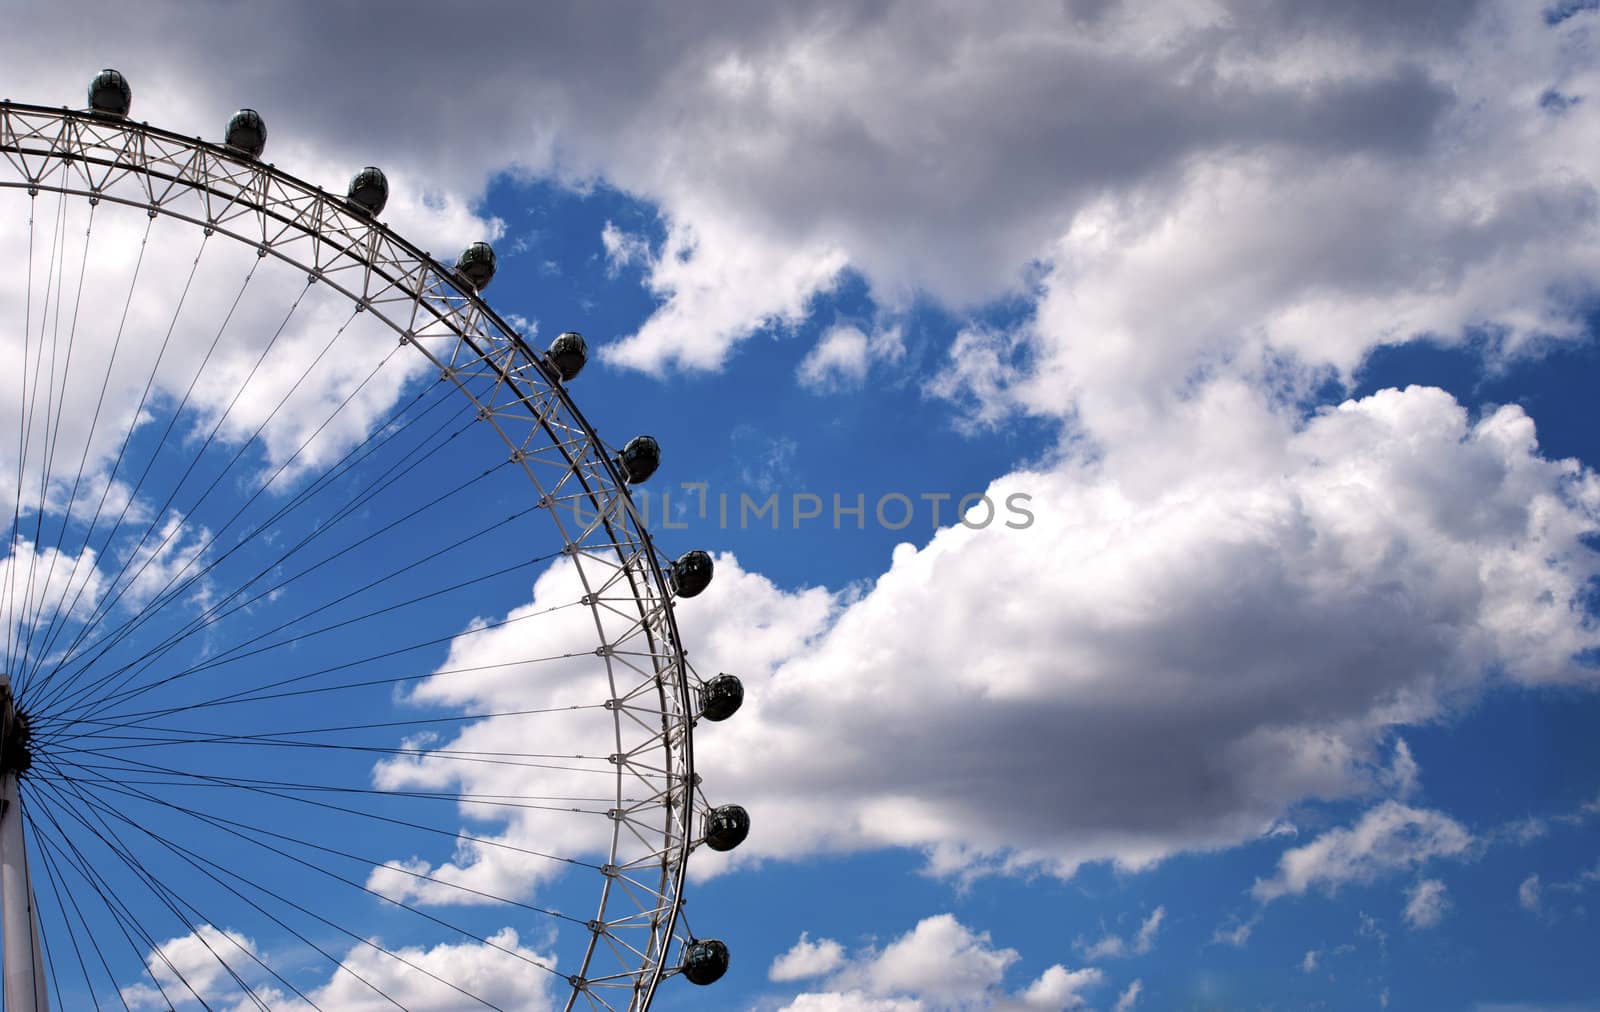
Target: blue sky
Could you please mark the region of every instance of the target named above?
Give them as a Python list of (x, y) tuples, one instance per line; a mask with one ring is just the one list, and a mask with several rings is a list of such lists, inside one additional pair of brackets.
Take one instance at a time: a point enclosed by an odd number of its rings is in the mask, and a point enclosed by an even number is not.
[[(0, 68), (0, 93), (39, 104), (71, 103), (102, 64), (129, 73), (139, 119), (210, 137), (239, 105), (263, 110), (277, 166), (332, 188), (360, 164), (384, 165), (396, 194), (384, 219), (437, 254), (490, 238), (500, 267), (484, 297), (537, 345), (575, 328), (595, 352), (572, 394), (608, 442), (653, 433), (664, 458), (642, 501), (662, 547), (716, 554), (713, 588), (678, 609), (699, 672), (737, 671), (751, 694), (741, 714), (695, 732), (708, 797), (750, 809), (752, 837), (729, 857), (696, 853), (685, 906), (693, 931), (729, 942), (733, 966), (709, 991), (671, 980), (655, 1007), (806, 1012), (1215, 1008), (1592, 1009), (1600, 851), (1597, 429), (1595, 8), (1591, 5), (1095, 2), (983, 12), (958, 6), (530, 10), (486, 8), (462, 40), (441, 39), (428, 9), (207, 11), (137, 20), (106, 8), (87, 34), (48, 10), (25, 14), (18, 36), (52, 41)], [(194, 665), (287, 619), (332, 623), (446, 586), (438, 597), (222, 666), (151, 697), (176, 705), (418, 643), (416, 652), (357, 670), (419, 679), (181, 719), (221, 734), (419, 720), (343, 733), (343, 744), (562, 754), (587, 719), (524, 715), (451, 723), (570, 689), (530, 660), (516, 678), (420, 676), (577, 644), (560, 617), (479, 635), (471, 627), (562, 603), (568, 586), (517, 476), (487, 469), (500, 451), (473, 430), (432, 454), (420, 422), (352, 481), (421, 463), (329, 539), (355, 538), (461, 484), (449, 502), (182, 648)], [(406, 827), (233, 791), (209, 811), (351, 851), (300, 867), (146, 805), (143, 819), (322, 917), (290, 932), (157, 843), (134, 848), (205, 912), (184, 921), (118, 870), (151, 935), (107, 945), (123, 1002), (159, 1008), (140, 957), (160, 944), (216, 1008), (244, 1000), (191, 928), (237, 932), (260, 958), (238, 971), (288, 1009), (284, 977), (324, 1007), (366, 1008), (311, 950), (349, 951), (410, 1008), (483, 1007), (387, 969), (364, 937), (446, 971), (482, 966), (485, 999), (502, 1008), (544, 1008), (550, 980), (522, 983), (483, 938), (570, 967), (573, 928), (525, 907), (466, 902), (373, 872), (393, 860), (563, 913), (593, 905), (592, 880)], [(161, 222), (137, 324), (150, 357), (198, 250), (202, 277), (131, 453), (157, 461), (133, 515), (146, 523), (186, 457), (161, 455), (166, 417), (207, 469), (243, 453), (215, 501), (186, 510), (159, 568), (180, 566), (394, 342), (318, 293), (285, 330), (288, 344), (207, 451), (195, 449), (300, 288), (289, 274), (264, 276), (210, 380), (178, 411), (187, 376), (253, 259)], [(545, 797), (496, 767), (446, 771), (373, 755), (190, 746), (165, 748), (165, 758), (229, 778), (269, 775), (398, 791), (370, 804), (532, 850), (590, 853), (582, 819), (485, 815), (454, 795)], [(418, 364), (399, 359), (268, 501), (291, 495), (432, 386)], [(88, 276), (95, 319), (111, 319), (144, 221), (105, 219)], [(255, 440), (250, 431), (305, 362), (344, 325), (351, 349)], [(120, 1007), (113, 988), (62, 955), (63, 1007)], [(346, 602), (371, 573), (459, 538), (463, 547)], [(258, 549), (261, 561), (336, 515), (326, 502), (297, 514)], [(320, 865), (410, 901), (463, 932), (331, 883)], [(9, 190), (0, 237), (24, 258), (28, 202)], [(970, 494), (998, 505), (994, 521), (958, 523), (953, 503)], [(778, 525), (739, 520), (740, 498), (778, 501)], [(114, 384), (114, 409), (133, 419), (141, 371)], [(147, 634), (176, 629), (196, 600), (157, 612)], [(225, 40), (253, 39), (260, 64), (224, 61)], [(899, 494), (911, 522), (882, 523), (874, 508)], [(103, 476), (116, 445), (84, 436)], [(40, 327), (12, 283), (0, 303)], [(426, 424), (455, 431), (446, 404)]]

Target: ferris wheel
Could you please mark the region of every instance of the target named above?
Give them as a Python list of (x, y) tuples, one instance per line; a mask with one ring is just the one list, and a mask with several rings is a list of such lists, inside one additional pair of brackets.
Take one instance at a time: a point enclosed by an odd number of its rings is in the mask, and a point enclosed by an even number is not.
[(370, 166), (333, 194), (264, 163), (266, 121), (245, 108), (214, 143), (131, 121), (129, 82), (112, 69), (95, 76), (82, 111), (0, 102), (0, 247), (14, 266), (0, 286), (0, 410), (17, 428), (0, 439), (0, 503), (14, 504), (0, 575), (5, 652), (0, 684), (0, 892), (5, 1009), (364, 1009), (368, 1008), (645, 1009), (670, 977), (710, 985), (728, 969), (728, 947), (694, 934), (682, 908), (690, 852), (738, 847), (751, 827), (743, 807), (709, 802), (694, 765), (694, 727), (732, 717), (744, 698), (737, 676), (702, 678), (687, 664), (674, 608), (711, 584), (709, 554), (662, 555), (629, 491), (657, 471), (662, 448), (647, 435), (613, 448), (599, 438), (570, 395), (588, 355), (580, 334), (563, 332), (542, 352), (482, 299), (497, 258), (481, 241), (445, 265), (383, 224), (389, 182)]

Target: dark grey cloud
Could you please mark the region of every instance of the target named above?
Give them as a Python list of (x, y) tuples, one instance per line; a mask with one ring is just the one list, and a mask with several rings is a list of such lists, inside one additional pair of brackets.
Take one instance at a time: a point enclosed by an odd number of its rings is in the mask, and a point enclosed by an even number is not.
[(1334, 33), (1369, 43), (1428, 48), (1451, 46), (1486, 6), (1486, 0), (1229, 0), (1227, 5), (1238, 22), (1254, 26), (1267, 41), (1297, 34), (1320, 35)]
[(135, 115), (213, 137), (239, 105), (261, 109), (273, 131), (268, 156), (292, 171), (330, 174), (329, 187), (366, 162), (407, 169), (407, 183), (475, 197), (494, 174), (510, 170), (577, 180), (600, 178), (659, 205), (670, 221), (691, 233), (702, 268), (657, 279), (668, 297), (708, 281), (725, 261), (772, 260), (804, 250), (812, 266), (752, 271), (747, 307), (678, 337), (728, 346), (767, 316), (800, 302), (843, 261), (862, 271), (890, 303), (919, 291), (959, 307), (1012, 289), (1090, 199), (1171, 188), (1194, 161), (1271, 149), (1323, 158), (1409, 158), (1426, 149), (1453, 97), (1423, 62), (1366, 58), (1293, 80), (1258, 71), (1258, 64), (1313, 31), (1407, 38), (1459, 31), (1472, 15), (1472, 4), (1363, 4), (1355, 14), (1334, 3), (1303, 3), (1271, 15), (1244, 2), (1224, 21), (1191, 26), (1177, 7), (925, 4), (887, 1), (873, 4), (480, 4), (449, 12), (424, 4), (104, 4), (90, 10), (31, 4), (13, 17), (15, 37), (40, 40), (0, 71), (0, 91), (49, 103), (77, 103), (85, 80), (101, 63), (116, 64), (135, 82)]

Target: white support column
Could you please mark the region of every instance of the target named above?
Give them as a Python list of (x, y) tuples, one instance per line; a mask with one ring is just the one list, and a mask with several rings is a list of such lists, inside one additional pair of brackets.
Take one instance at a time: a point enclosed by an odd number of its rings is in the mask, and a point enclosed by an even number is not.
[[(17, 772), (7, 769), (0, 777), (0, 934), (0, 959), (3, 963), (5, 1012), (48, 1012), (49, 1004), (34, 898), (28, 866), (22, 815), (19, 801)], [(0, 674), (0, 736), (15, 734), (16, 724), (8, 676)], [(4, 751), (4, 741), (0, 739), (0, 751)]]

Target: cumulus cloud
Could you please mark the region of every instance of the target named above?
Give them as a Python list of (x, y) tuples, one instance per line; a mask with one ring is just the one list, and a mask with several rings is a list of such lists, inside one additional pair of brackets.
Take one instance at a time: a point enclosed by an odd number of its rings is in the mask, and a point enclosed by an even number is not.
[(868, 338), (858, 327), (840, 326), (832, 329), (823, 335), (798, 367), (798, 375), (803, 385), (820, 389), (832, 383), (858, 383), (865, 378), (868, 362)]
[(0, 617), (8, 642), (16, 644), (18, 655), (44, 649), (44, 636), (31, 636), (27, 633), (41, 624), (40, 616), (47, 618), (59, 610), (76, 619), (85, 618), (100, 605), (106, 582), (93, 549), (85, 548), (74, 556), (51, 545), (40, 550), (31, 540), (19, 538), (0, 562)]
[(783, 1012), (976, 1012), (979, 1008), (1011, 1012), (1056, 1012), (1082, 1006), (1082, 993), (1102, 983), (1105, 976), (1096, 968), (1070, 970), (1056, 963), (1021, 990), (1008, 994), (1003, 984), (1007, 972), (1021, 957), (1014, 949), (993, 947), (989, 933), (972, 931), (949, 913), (927, 918), (882, 949), (865, 949), (844, 960), (824, 989), (800, 994), (783, 1007)]
[(650, 255), (649, 241), (642, 236), (623, 231), (609, 220), (603, 225), (601, 237), (609, 274), (614, 276), (627, 266), (648, 262)]
[(240, 992), (235, 976), (257, 978), (261, 975), (258, 952), (255, 942), (239, 933), (203, 924), (191, 933), (166, 940), (150, 952), (145, 961), (155, 980), (151, 983), (137, 983), (121, 988), (121, 999), (134, 1010), (170, 1008), (193, 1009), (205, 1003), (218, 1003)]
[[(1303, 846), (1291, 849), (1280, 858), (1278, 874), (1270, 879), (1257, 881), (1251, 893), (1263, 901), (1320, 888), (1332, 892), (1348, 882), (1370, 882), (1380, 875), (1419, 867), (1436, 857), (1460, 857), (1472, 843), (1472, 835), (1459, 823), (1440, 812), (1413, 808), (1388, 800), (1365, 813), (1353, 827), (1332, 829)], [(1436, 922), (1443, 909), (1444, 886), (1436, 880), (1427, 880), (1413, 890), (1406, 914), (1415, 926), (1428, 926)]]
[(1427, 879), (1417, 882), (1407, 893), (1407, 900), (1403, 913), (1404, 921), (1414, 929), (1423, 929), (1437, 926), (1450, 906), (1446, 888), (1443, 882), (1437, 879)]
[(808, 315), (811, 299), (830, 288), (848, 261), (843, 251), (828, 243), (789, 246), (741, 226), (743, 222), (727, 222), (714, 215), (705, 215), (697, 225), (673, 221), (660, 254), (650, 261), (649, 285), (662, 304), (637, 332), (602, 349), (602, 356), (611, 363), (654, 372), (669, 364), (692, 370), (720, 369), (732, 345), (753, 331), (764, 327), (794, 328)]
[(826, 331), (798, 366), (797, 375), (802, 385), (817, 391), (859, 386), (866, 378), (870, 364), (875, 361), (894, 361), (904, 356), (904, 346), (900, 329), (875, 330), (871, 335), (852, 325), (838, 325)]
[[(1321, 155), (1287, 146), (1238, 149), (1233, 156), (1198, 159), (1132, 194), (1108, 194), (1080, 210), (1054, 251), (1036, 318), (1017, 334), (1037, 365), (1014, 381), (964, 390), (991, 415), (1013, 409), (1060, 416), (1064, 409), (1098, 439), (1158, 444), (1196, 375), (1232, 371), (1260, 384), (1298, 389), (1332, 375), (1349, 376), (1372, 348), (1425, 336), (1456, 343), (1487, 323), (1497, 352), (1583, 333), (1576, 301), (1587, 288), (1597, 203), (1593, 175), (1576, 168), (1579, 147), (1596, 122), (1552, 123), (1534, 108), (1552, 66), (1578, 73), (1570, 39), (1576, 24), (1550, 30), (1533, 8), (1486, 3), (1464, 26), (1458, 51), (1423, 58), (1429, 70), (1414, 98), (1441, 87), (1444, 101), (1408, 105), (1420, 118), (1386, 137), (1416, 146), (1359, 150), (1348, 141)], [(1343, 47), (1324, 36), (1257, 66), (1255, 71), (1296, 77)], [(1393, 63), (1394, 52), (1380, 46), (1364, 59), (1369, 72)], [(1449, 138), (1471, 134), (1479, 142), (1463, 160)], [(1452, 162), (1443, 177), (1417, 171), (1439, 159)]]
[[(453, 642), (440, 671), (467, 673), (439, 675), (412, 685), (404, 701), (417, 705), (466, 706), (513, 716), (471, 722), (449, 738), (431, 743), (433, 753), (397, 755), (374, 768), (373, 785), (385, 791), (454, 791), (476, 798), (535, 797), (587, 803), (547, 803), (493, 810), (491, 818), (465, 804), (460, 840), (441, 854), (403, 854), (371, 871), (367, 887), (394, 900), (432, 904), (487, 903), (498, 897), (521, 899), (569, 869), (561, 858), (606, 854), (612, 835), (606, 806), (594, 800), (597, 783), (609, 774), (605, 758), (616, 749), (611, 713), (597, 704), (599, 675), (593, 663), (596, 621), (587, 610), (569, 606), (586, 592), (579, 567), (565, 560), (539, 576), (530, 603), (475, 622)], [(467, 764), (449, 761), (451, 754), (521, 754), (535, 738), (541, 755), (573, 757), (562, 763)], [(540, 659), (529, 660), (526, 619), (540, 617)], [(601, 609), (605, 629), (614, 640), (629, 623), (622, 613)], [(540, 720), (542, 713), (571, 706), (561, 721)], [(505, 820), (498, 832), (485, 832), (496, 816)]]
[[(382, 790), (458, 792), (470, 798), (528, 798), (546, 802), (493, 810), (464, 803), (462, 841), (437, 853), (399, 854), (370, 873), (367, 886), (392, 899), (430, 904), (482, 904), (495, 898), (524, 899), (568, 870), (564, 858), (606, 855), (613, 836), (607, 805), (594, 798), (597, 784), (612, 774), (607, 757), (616, 750), (612, 712), (604, 707), (606, 674), (593, 657), (597, 620), (608, 642), (617, 642), (638, 620), (626, 607), (600, 609), (598, 619), (586, 608), (572, 607), (587, 590), (578, 567), (564, 560), (540, 574), (529, 602), (477, 621), (454, 640), (436, 676), (416, 682), (404, 699), (410, 704), (506, 714), (471, 722), (452, 735), (426, 743), (426, 751), (382, 761), (373, 771), (373, 784)], [(715, 668), (758, 677), (823, 628), (837, 606), (833, 596), (820, 590), (786, 595), (764, 578), (719, 561), (714, 585), (723, 599), (712, 628), (684, 624), (685, 635)], [(491, 764), (450, 762), (451, 754), (524, 754), (535, 740), (541, 756), (569, 758), (563, 762)], [(651, 840), (623, 834), (616, 861), (621, 865), (649, 851)], [(725, 867), (730, 857), (704, 851), (693, 864), (700, 876)], [(627, 785), (624, 802), (646, 804), (649, 782)], [(719, 770), (717, 781), (706, 786), (719, 800), (745, 800), (724, 784)], [(527, 618), (539, 622), (538, 656), (530, 659)], [(721, 735), (725, 725), (702, 725), (702, 741)], [(629, 724), (623, 734), (644, 735)]]
[(1011, 415), (1013, 393), (1028, 379), (1029, 371), (1024, 360), (1028, 345), (1021, 331), (968, 326), (959, 331), (947, 353), (947, 362), (923, 385), (927, 394), (954, 402), (959, 406), (958, 427), (969, 432), (994, 427)]
[[(489, 1003), (495, 1007), (541, 1012), (559, 1007), (553, 988), (556, 983), (565, 988), (565, 980), (530, 963), (554, 967), (554, 958), (521, 943), (517, 931), (507, 927), (487, 937), (486, 942), (467, 941), (423, 946), (390, 947), (404, 962), (368, 946), (353, 947), (340, 958), (352, 972), (335, 973), (327, 983), (308, 995), (315, 1007), (364, 1012), (393, 1008), (395, 1003), (408, 1009), (448, 1012)], [(296, 1012), (311, 1008), (278, 996), (271, 1007)], [(482, 1001), (467, 1000), (456, 987), (479, 997)]]
[[(756, 828), (736, 852), (696, 855), (694, 874), (713, 874), (749, 861), (886, 847), (921, 848), (936, 872), (965, 875), (1034, 868), (1068, 876), (1085, 860), (1138, 868), (1185, 850), (1221, 848), (1267, 835), (1300, 800), (1352, 796), (1414, 780), (1408, 749), (1379, 762), (1394, 726), (1434, 717), (1499, 676), (1523, 684), (1592, 683), (1596, 673), (1573, 659), (1598, 641), (1581, 599), (1596, 562), (1585, 541), (1600, 500), (1600, 482), (1575, 462), (1542, 458), (1531, 420), (1516, 406), (1475, 418), (1439, 389), (1386, 390), (1297, 422), (1222, 381), (1195, 391), (1189, 437), (1159, 462), (1113, 455), (1005, 476), (987, 490), (992, 500), (1031, 494), (1032, 528), (946, 526), (922, 547), (899, 545), (886, 572), (859, 597), (782, 589), (722, 554), (710, 589), (678, 610), (701, 670), (739, 672), (750, 690), (744, 711), (697, 735), (697, 758), (717, 774), (706, 790), (749, 807)], [(1445, 815), (1393, 801), (1286, 854), (1278, 874), (1255, 887), (1263, 899), (1413, 866), (1430, 855), (1458, 854), (1472, 835)], [(583, 695), (564, 680), (580, 672), (555, 667), (425, 683), (418, 701), (509, 711)], [(518, 792), (495, 767), (386, 763), (380, 784), (491, 796)], [(431, 858), (432, 875), (471, 884), (466, 872), (517, 896), (541, 877), (505, 851), (474, 850), (442, 864)], [(568, 820), (527, 812), (510, 819), (499, 842), (593, 848)], [(501, 664), (522, 654), (514, 633), (463, 636), (445, 668)], [(519, 717), (478, 721), (447, 746), (476, 752), (510, 749), (529, 732)], [(382, 888), (444, 901), (449, 894), (401, 873), (381, 872)], [(528, 608), (573, 600), (578, 591), (548, 575)], [(594, 635), (575, 624), (565, 635), (576, 651)]]
[(769, 979), (780, 982), (812, 978), (831, 973), (844, 962), (844, 950), (841, 944), (831, 939), (820, 939), (813, 943), (804, 931), (794, 947), (775, 959), (768, 973)]
[(914, 999), (891, 999), (873, 998), (860, 991), (844, 993), (813, 993), (801, 994), (782, 1008), (779, 1012), (926, 1012), (926, 1007), (921, 1001)]
[[(1080, 1008), (1086, 1003), (1081, 993), (1093, 989), (1105, 982), (1105, 974), (1093, 967), (1070, 971), (1058, 963), (1046, 969), (1043, 974), (1010, 1002), (1000, 1002), (995, 1007), (1006, 1012), (1038, 1012)], [(1136, 981), (1132, 988), (1136, 995), (1139, 986)]]
[(136, 1012), (174, 1007), (180, 1012), (205, 1007), (240, 1012), (265, 1006), (285, 1012), (306, 1012), (318, 1008), (365, 1012), (400, 1007), (426, 1012), (449, 1012), (485, 1006), (540, 1012), (556, 1008), (550, 985), (558, 976), (531, 963), (554, 966), (552, 958), (521, 944), (517, 932), (507, 927), (479, 942), (441, 943), (430, 947), (384, 945), (380, 939), (352, 946), (338, 957), (341, 965), (319, 986), (304, 989), (305, 1001), (283, 990), (281, 982), (269, 978), (268, 966), (286, 974), (280, 958), (262, 952), (250, 938), (206, 924), (190, 934), (167, 940), (145, 958), (161, 988), (141, 982), (122, 988), (122, 999)]
[[(1539, 458), (1530, 420), (1513, 406), (1473, 420), (1441, 390), (1388, 391), (1326, 411), (1297, 429), (1227, 386), (1201, 389), (1189, 406), (1197, 432), (1158, 464), (1110, 456), (1095, 464), (1011, 475), (990, 487), (990, 498), (1030, 492), (1038, 521), (1028, 530), (946, 528), (921, 549), (900, 545), (887, 572), (822, 635), (753, 687), (748, 711), (705, 743), (707, 761), (787, 832), (751, 841), (747, 853), (780, 856), (867, 846), (924, 846), (940, 870), (1039, 864), (1067, 874), (1081, 861), (1111, 858), (1134, 868), (1181, 849), (1224, 846), (1264, 834), (1296, 799), (1345, 795), (1394, 778), (1372, 762), (1388, 727), (1427, 717), (1498, 670), (1523, 683), (1593, 680), (1573, 658), (1596, 637), (1579, 599), (1595, 562), (1581, 539), (1593, 523), (1596, 480), (1576, 464)], [(690, 633), (716, 629), (717, 587), (705, 602), (683, 608)], [(898, 672), (915, 673), (915, 692), (896, 691)], [(970, 656), (979, 614), (987, 649)], [(1035, 783), (1025, 797), (1001, 785)], [(1033, 770), (1059, 771), (1042, 785)], [(981, 602), (1011, 601), (998, 613)]]

